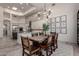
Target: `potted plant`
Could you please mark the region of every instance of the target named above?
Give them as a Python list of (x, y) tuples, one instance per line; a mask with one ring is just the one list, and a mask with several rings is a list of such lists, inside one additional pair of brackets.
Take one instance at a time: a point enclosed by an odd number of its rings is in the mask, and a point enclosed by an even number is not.
[(49, 25), (45, 23), (43, 25), (43, 31), (46, 36), (46, 33), (49, 29)]

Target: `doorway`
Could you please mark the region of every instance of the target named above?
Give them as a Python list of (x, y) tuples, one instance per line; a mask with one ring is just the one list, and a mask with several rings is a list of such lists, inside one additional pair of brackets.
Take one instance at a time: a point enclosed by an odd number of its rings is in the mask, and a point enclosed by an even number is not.
[(9, 20), (4, 20), (3, 23), (4, 26), (3, 31), (3, 36), (6, 37), (10, 38), (11, 36), (11, 24)]

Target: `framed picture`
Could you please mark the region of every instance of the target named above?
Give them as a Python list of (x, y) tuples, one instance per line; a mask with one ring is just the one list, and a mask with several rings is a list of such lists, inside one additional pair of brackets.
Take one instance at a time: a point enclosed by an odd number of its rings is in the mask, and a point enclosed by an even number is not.
[(55, 23), (52, 23), (52, 27), (55, 27)]
[(64, 21), (65, 23), (67, 16), (65, 15), (63, 16), (61, 16), (61, 22), (63, 22)]
[(60, 28), (56, 28), (56, 32), (59, 33), (60, 33)]
[(61, 31), (62, 34), (66, 34), (67, 33), (67, 29), (66, 28), (62, 28)]
[(66, 27), (66, 22), (61, 22), (61, 27)]
[(60, 22), (58, 23), (56, 23), (56, 28), (60, 28)]
[(56, 31), (55, 28), (52, 28), (52, 32), (55, 32)]
[(56, 32), (60, 34), (67, 34), (67, 16), (66, 15), (62, 15), (62, 16), (53, 17), (52, 20), (51, 22), (50, 20), (51, 25), (50, 23), (51, 27), (52, 28), (50, 28), (52, 32)]
[(56, 22), (60, 22), (60, 17), (56, 17), (55, 21), (56, 19)]

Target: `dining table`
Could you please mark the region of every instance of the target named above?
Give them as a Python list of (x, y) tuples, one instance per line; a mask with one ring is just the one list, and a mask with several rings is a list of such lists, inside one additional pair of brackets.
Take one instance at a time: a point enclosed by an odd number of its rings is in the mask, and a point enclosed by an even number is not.
[[(32, 42), (33, 40), (33, 45), (34, 43), (36, 47), (37, 46), (44, 42), (48, 36), (42, 35), (40, 36), (36, 36), (28, 37)], [(41, 46), (40, 48), (40, 55), (43, 56), (44, 56), (42, 52)], [(36, 43), (38, 44), (35, 44)]]
[(41, 36), (36, 36), (28, 37), (29, 39), (36, 42), (41, 43), (48, 37), (43, 35)]
[(40, 55), (43, 56), (44, 56), (42, 52), (41, 46), (40, 45), (49, 37), (44, 35), (32, 36), (31, 34), (27, 35), (29, 34), (23, 34), (20, 36), (24, 37), (28, 37), (28, 38), (33, 45), (34, 46), (40, 46)]

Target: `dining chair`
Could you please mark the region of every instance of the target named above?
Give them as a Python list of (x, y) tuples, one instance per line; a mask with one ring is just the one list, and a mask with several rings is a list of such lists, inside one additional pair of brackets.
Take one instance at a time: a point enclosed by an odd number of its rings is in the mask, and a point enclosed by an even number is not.
[(32, 36), (38, 36), (38, 33), (33, 33)]
[(39, 56), (40, 51), (40, 47), (38, 46), (33, 46), (33, 43), (29, 38), (25, 37), (21, 37), (22, 45), (22, 54), (24, 57), (24, 54), (28, 54), (26, 55), (30, 56), (34, 54), (38, 54)]
[(55, 38), (55, 47), (58, 48), (58, 33), (56, 33)]
[(52, 52), (53, 51), (57, 50), (55, 49), (58, 48), (58, 33), (53, 32), (51, 35), (52, 35), (52, 42), (51, 47), (53, 47), (52, 50), (53, 48)]
[[(40, 45), (41, 49), (44, 49), (46, 52), (47, 57), (48, 56), (51, 55), (51, 51), (50, 51), (52, 40), (52, 36), (48, 36), (46, 40), (41, 44)], [(48, 53), (49, 53), (49, 54), (48, 55)]]
[(44, 35), (43, 32), (39, 32), (39, 35), (42, 36)]

